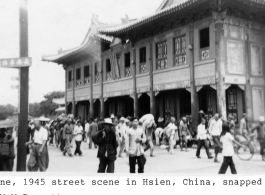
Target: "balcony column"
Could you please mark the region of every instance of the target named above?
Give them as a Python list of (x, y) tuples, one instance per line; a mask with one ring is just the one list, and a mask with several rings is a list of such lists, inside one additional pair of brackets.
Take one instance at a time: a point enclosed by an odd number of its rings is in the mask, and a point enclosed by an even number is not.
[(101, 64), (100, 62), (101, 67), (100, 72), (101, 74), (100, 75), (101, 79), (100, 77), (101, 82), (100, 80), (101, 84), (101, 90), (100, 105), (100, 116), (103, 118), (105, 118), (105, 115), (104, 110), (105, 112), (104, 103), (103, 88), (104, 77), (103, 74), (104, 76), (103, 71), (104, 73), (103, 68), (103, 61), (101, 57)]
[(226, 58), (225, 54), (224, 35), (224, 26), (225, 12), (214, 12), (213, 15), (215, 23), (216, 40), (215, 41), (216, 50), (215, 54), (216, 62), (216, 71), (218, 74), (217, 93), (217, 112), (226, 118), (227, 114), (226, 107), (226, 96), (225, 77), (225, 66), (226, 62), (225, 61)]
[(93, 98), (93, 62), (90, 66), (90, 73), (89, 77), (90, 89), (90, 118), (94, 118), (94, 113)]
[(191, 96), (191, 106), (192, 124), (192, 131), (196, 131), (198, 124), (198, 116), (199, 108), (198, 95), (196, 89), (195, 80), (195, 76), (194, 57), (194, 28), (193, 24), (189, 26), (189, 52), (190, 70), (190, 78)]
[(150, 111), (153, 116), (156, 117), (155, 114), (155, 98), (153, 88), (153, 55), (152, 42), (150, 42), (149, 45), (150, 59), (149, 57), (150, 63), (150, 74), (149, 72), (150, 78)]
[(134, 44), (133, 43), (132, 58), (132, 64), (133, 80), (133, 95), (134, 99), (133, 97), (134, 101), (134, 117), (137, 117), (138, 119), (138, 101), (137, 88), (136, 84), (137, 86), (136, 79), (136, 49)]
[(73, 91), (72, 106), (72, 113), (74, 116), (75, 118), (76, 116), (75, 109), (76, 111), (75, 106), (75, 87), (76, 83), (75, 72), (75, 64), (73, 67), (73, 72), (72, 70), (73, 74), (73, 79), (72, 83), (73, 81), (73, 86), (72, 87)]
[(63, 65), (63, 67), (65, 71), (65, 114), (68, 115), (68, 111), (67, 96), (67, 87), (68, 89), (67, 83), (68, 85), (67, 80), (67, 72), (66, 65)]
[(250, 51), (249, 33), (248, 25), (246, 29), (244, 29), (244, 33), (245, 33), (247, 38), (245, 42), (245, 61), (246, 79), (246, 84), (244, 93), (245, 95), (245, 103), (246, 111), (248, 119), (249, 122), (253, 121), (252, 103), (252, 95), (250, 81), (251, 64), (250, 59), (251, 54)]

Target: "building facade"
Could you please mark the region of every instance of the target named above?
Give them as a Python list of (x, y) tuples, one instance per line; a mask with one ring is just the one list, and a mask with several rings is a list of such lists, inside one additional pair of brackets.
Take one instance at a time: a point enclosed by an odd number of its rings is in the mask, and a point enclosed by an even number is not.
[(42, 60), (63, 64), (65, 69), (66, 87), (66, 112), (74, 114), (83, 118), (88, 117), (105, 117), (118, 113), (124, 116), (133, 116), (140, 117), (147, 113), (152, 113), (156, 118), (161, 117), (175, 116), (177, 119), (183, 116), (191, 116), (193, 129), (197, 126), (199, 110), (203, 110), (208, 118), (212, 117), (214, 113), (218, 112), (224, 116), (233, 115), (237, 124), (244, 112), (248, 114), (250, 121), (256, 121), (260, 115), (264, 115), (265, 66), (265, 1), (244, 0), (164, 0), (156, 12), (149, 16), (135, 20), (123, 19), (123, 23), (119, 25), (111, 25), (101, 24), (95, 16), (83, 43), (80, 47), (52, 56), (44, 56)]

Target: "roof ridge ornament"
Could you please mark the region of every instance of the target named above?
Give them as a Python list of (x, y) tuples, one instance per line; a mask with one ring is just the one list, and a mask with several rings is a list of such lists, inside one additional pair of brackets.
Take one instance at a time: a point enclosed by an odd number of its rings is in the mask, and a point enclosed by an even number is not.
[(129, 17), (126, 13), (125, 18), (121, 18), (122, 24), (126, 24), (129, 23)]

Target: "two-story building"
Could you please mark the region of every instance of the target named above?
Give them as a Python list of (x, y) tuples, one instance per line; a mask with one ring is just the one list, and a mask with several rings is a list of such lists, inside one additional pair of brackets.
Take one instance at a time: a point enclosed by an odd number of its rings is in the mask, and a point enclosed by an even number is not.
[(123, 23), (119, 25), (111, 25), (101, 24), (95, 16), (83, 43), (80, 47), (52, 56), (43, 57), (43, 60), (63, 64), (66, 76), (66, 113), (73, 113), (77, 116), (85, 117), (90, 116), (95, 117), (100, 116), (104, 117), (119, 113), (124, 116), (141, 116), (147, 113), (151, 113), (157, 118), (173, 115), (179, 118), (187, 115), (192, 116), (193, 126), (197, 126), (199, 110), (203, 110), (209, 118), (217, 112), (224, 116), (233, 115), (237, 124), (245, 111), (250, 120), (257, 120), (259, 116), (264, 114), (265, 36), (265, 2), (261, 0), (164, 0), (154, 14), (135, 20), (123, 19)]

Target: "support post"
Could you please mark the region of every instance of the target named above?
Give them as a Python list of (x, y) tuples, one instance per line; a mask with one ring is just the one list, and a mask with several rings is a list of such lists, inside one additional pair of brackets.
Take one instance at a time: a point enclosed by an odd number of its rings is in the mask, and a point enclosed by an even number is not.
[(153, 86), (153, 55), (152, 42), (150, 42), (149, 45), (150, 59), (149, 57), (150, 63), (150, 74), (149, 72), (150, 76), (150, 111), (153, 116), (156, 117), (155, 114), (155, 100)]
[(76, 111), (75, 106), (76, 108), (75, 101), (75, 88), (76, 82), (75, 77), (76, 79), (75, 74), (75, 64), (73, 67), (73, 72), (72, 70), (73, 74), (73, 79), (72, 83), (73, 81), (73, 86), (72, 87), (73, 91), (72, 106), (72, 113), (75, 118), (76, 116), (76, 114), (75, 109)]
[(90, 119), (91, 117), (94, 118), (94, 113), (93, 98), (93, 75), (92, 77), (93, 73), (93, 68), (94, 64), (91, 64), (90, 71), (90, 81), (89, 79), (90, 85)]
[(138, 117), (138, 102), (137, 89), (136, 74), (136, 49), (134, 44), (133, 43), (132, 57), (132, 61), (133, 77), (133, 93), (134, 99), (133, 97), (134, 101), (134, 117)]
[(253, 121), (252, 102), (252, 98), (251, 94), (252, 94), (251, 90), (250, 79), (251, 66), (250, 65), (250, 49), (249, 34), (248, 25), (244, 32), (245, 33), (247, 38), (245, 42), (245, 61), (246, 79), (246, 84), (244, 93), (245, 97), (245, 101), (244, 103), (246, 107), (246, 110), (248, 121), (251, 122)]
[(227, 117), (226, 104), (226, 97), (225, 78), (225, 55), (224, 36), (224, 26), (225, 12), (214, 12), (215, 25), (216, 37), (216, 57), (216, 69), (218, 74), (217, 93), (217, 112), (226, 118)]
[(104, 76), (103, 65), (103, 61), (101, 58), (101, 90), (100, 105), (100, 114), (103, 119), (105, 117), (104, 108), (105, 110), (104, 106), (104, 102), (103, 89)]
[[(29, 83), (28, 85), (29, 77), (29, 67), (22, 67), (24, 68), (20, 68), (19, 75), (20, 73), (20, 107), (18, 131), (18, 142), (17, 146), (18, 150), (17, 157), (17, 171), (26, 171), (27, 150), (25, 146), (25, 144), (28, 140), (28, 93)], [(20, 52), (20, 57), (28, 57), (28, 1), (26, 0), (20, 0), (19, 16), (20, 36), (19, 34), (20, 42), (19, 50)]]
[(198, 95), (196, 89), (195, 80), (195, 76), (194, 57), (194, 28), (193, 24), (191, 24), (189, 30), (189, 34), (190, 46), (191, 46), (189, 50), (190, 60), (190, 75), (191, 99), (191, 106), (192, 124), (192, 131), (196, 131), (197, 129), (198, 123), (199, 121), (198, 116), (199, 108)]
[(67, 82), (67, 69), (65, 65), (63, 65), (63, 67), (65, 71), (65, 114), (68, 115), (68, 111), (67, 96), (67, 87), (68, 89)]

